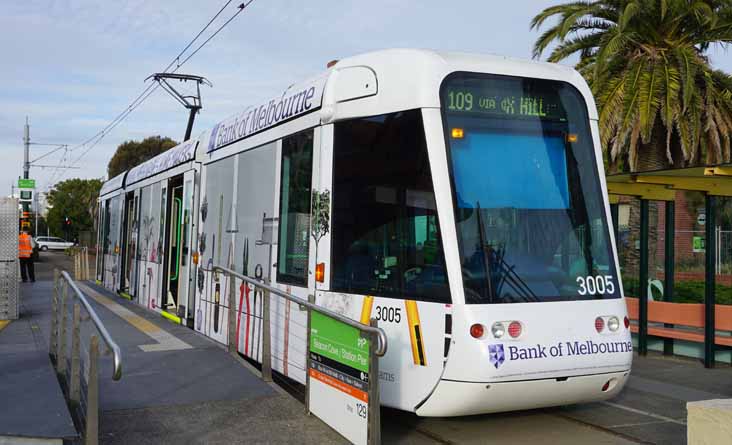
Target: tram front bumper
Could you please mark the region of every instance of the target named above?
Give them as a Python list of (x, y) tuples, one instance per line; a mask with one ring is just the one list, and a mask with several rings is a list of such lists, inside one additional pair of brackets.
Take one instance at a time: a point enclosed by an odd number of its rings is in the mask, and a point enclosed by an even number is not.
[[(603, 400), (613, 397), (621, 391), (631, 371), (627, 371), (561, 378), (556, 378), (520, 381), (488, 383), (441, 380), (433, 392), (422, 405), (415, 410), (417, 415), (427, 417), (446, 417), (492, 413), (537, 408)], [(607, 382), (611, 382), (604, 391), (603, 389)]]

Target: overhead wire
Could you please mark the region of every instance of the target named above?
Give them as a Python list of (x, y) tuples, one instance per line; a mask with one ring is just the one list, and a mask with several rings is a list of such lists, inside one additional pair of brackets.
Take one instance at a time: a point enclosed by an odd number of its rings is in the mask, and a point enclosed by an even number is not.
[[(71, 152), (86, 145), (90, 145), (71, 163), (70, 167), (74, 166), (112, 130), (123, 121), (153, 93), (159, 88), (160, 83), (151, 83), (120, 113), (108, 124), (94, 135), (83, 142), (75, 146), (69, 150)], [(255, 0), (249, 0), (239, 5), (237, 11), (181, 62), (180, 58), (212, 24), (229, 5), (234, 0), (228, 0), (200, 31), (196, 35), (171, 61), (162, 72), (167, 73), (170, 68), (175, 64), (175, 68), (169, 72), (174, 73), (187, 62), (197, 53), (223, 29), (251, 4)], [(52, 175), (52, 179), (47, 180), (47, 184), (51, 184), (53, 180), (59, 181), (65, 174), (68, 169), (61, 170), (60, 166)], [(56, 180), (56, 173), (61, 173)]]

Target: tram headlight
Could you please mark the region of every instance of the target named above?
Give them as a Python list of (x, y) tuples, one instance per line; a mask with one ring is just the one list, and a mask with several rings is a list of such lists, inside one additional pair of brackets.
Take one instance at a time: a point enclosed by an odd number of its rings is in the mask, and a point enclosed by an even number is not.
[(502, 338), (505, 333), (505, 328), (502, 322), (496, 322), (492, 325), (491, 329), (492, 335), (496, 338)]
[(618, 330), (620, 326), (620, 324), (619, 319), (615, 316), (613, 316), (608, 319), (607, 326), (608, 327), (610, 331), (614, 332)]

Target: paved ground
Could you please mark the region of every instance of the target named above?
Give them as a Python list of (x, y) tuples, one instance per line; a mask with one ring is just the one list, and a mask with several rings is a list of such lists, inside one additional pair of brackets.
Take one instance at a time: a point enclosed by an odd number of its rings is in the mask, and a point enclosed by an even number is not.
[[(102, 409), (101, 426), (103, 443), (343, 443), (342, 439), (314, 417), (304, 416), (302, 404), (277, 388), (259, 382), (245, 365), (229, 356), (220, 345), (184, 327), (172, 324), (155, 315), (89, 284), (85, 289), (92, 298), (94, 307), (109, 326), (112, 336), (119, 337), (125, 360), (123, 380), (112, 383), (109, 358), (102, 368)], [(383, 443), (418, 444), (525, 443), (616, 444), (637, 443), (686, 444), (686, 401), (732, 397), (732, 369), (724, 364), (713, 370), (707, 370), (696, 360), (649, 355), (635, 358), (632, 375), (626, 389), (616, 398), (606, 402), (510, 413), (442, 419), (421, 418), (398, 410), (382, 409)], [(52, 264), (69, 266), (66, 258), (55, 254), (46, 254)], [(39, 280), (51, 279), (49, 263), (38, 267)], [(42, 327), (39, 339), (47, 338), (47, 328)]]
[[(82, 289), (91, 299), (91, 304), (121, 348), (123, 360), (123, 378), (116, 382), (112, 380), (111, 356), (103, 356), (100, 371), (100, 440), (103, 444), (222, 443), (291, 443), (295, 437), (298, 443), (309, 444), (343, 443), (340, 436), (316, 418), (305, 415), (303, 405), (275, 386), (264, 383), (247, 367), (233, 358), (218, 344), (184, 327), (173, 324), (162, 318), (94, 286), (81, 284)], [(11, 323), (0, 334), (0, 342), (14, 328), (31, 323), (35, 328), (21, 341), (40, 345), (33, 347), (47, 352), (50, 323), (50, 294), (54, 266), (70, 268), (69, 258), (60, 253), (43, 253), (41, 262), (36, 265), (37, 282), (23, 286), (22, 319)], [(141, 346), (156, 346), (145, 351)], [(3, 382), (0, 382), (0, 395), (3, 391)]]

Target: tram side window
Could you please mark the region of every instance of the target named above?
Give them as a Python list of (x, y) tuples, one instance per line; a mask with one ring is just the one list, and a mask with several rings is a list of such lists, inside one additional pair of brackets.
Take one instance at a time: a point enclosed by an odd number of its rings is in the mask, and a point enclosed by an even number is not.
[(341, 122), (335, 124), (334, 137), (332, 243), (332, 266), (331, 289), (342, 292), (448, 303), (450, 298), (433, 188), (421, 114), (419, 110), (402, 112)]
[(311, 129), (282, 139), (282, 151), (280, 187), (281, 193), (280, 198), (277, 278), (277, 282), (303, 286), (307, 286), (308, 278), (309, 232), (311, 196), (313, 133)]

